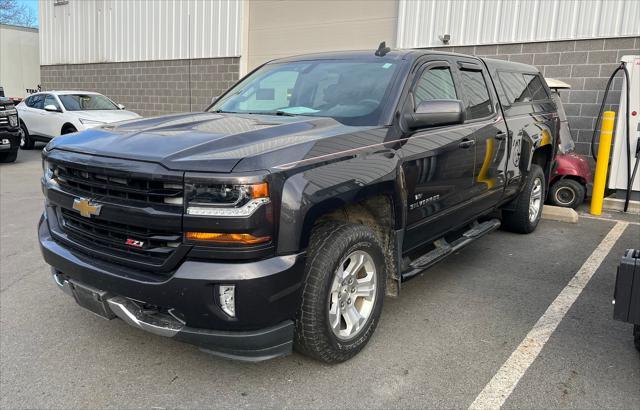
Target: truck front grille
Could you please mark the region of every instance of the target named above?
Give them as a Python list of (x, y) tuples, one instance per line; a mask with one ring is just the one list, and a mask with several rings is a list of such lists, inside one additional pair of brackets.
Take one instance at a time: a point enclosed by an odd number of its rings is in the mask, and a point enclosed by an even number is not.
[(74, 211), (61, 208), (60, 213), (64, 233), (74, 242), (97, 252), (92, 252), (90, 256), (98, 257), (102, 254), (109, 254), (109, 262), (115, 262), (113, 256), (125, 262), (129, 261), (147, 265), (151, 268), (155, 268), (164, 265), (167, 260), (176, 250), (180, 246), (182, 234), (178, 232), (169, 232), (104, 220), (84, 218)]
[(54, 176), (61, 187), (67, 191), (78, 195), (96, 198), (112, 199), (140, 204), (160, 204), (173, 205), (181, 209), (183, 201), (183, 189), (181, 181), (170, 182), (148, 178), (140, 178), (111, 174), (98, 170), (88, 170), (75, 168), (66, 164), (52, 164)]

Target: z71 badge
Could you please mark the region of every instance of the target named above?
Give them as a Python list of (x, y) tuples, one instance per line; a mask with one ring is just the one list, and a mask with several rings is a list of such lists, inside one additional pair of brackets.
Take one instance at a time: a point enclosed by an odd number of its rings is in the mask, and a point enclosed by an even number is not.
[(138, 248), (142, 248), (144, 245), (144, 241), (137, 240), (129, 238), (128, 238), (125, 243), (130, 246)]

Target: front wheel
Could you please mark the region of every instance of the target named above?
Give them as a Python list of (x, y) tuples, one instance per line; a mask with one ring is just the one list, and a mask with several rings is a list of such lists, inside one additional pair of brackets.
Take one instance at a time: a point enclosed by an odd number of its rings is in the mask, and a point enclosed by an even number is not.
[(316, 227), (312, 232), (305, 271), (306, 279), (303, 290), (302, 301), (296, 320), (295, 348), (302, 353), (327, 363), (336, 363), (345, 361), (357, 354), (369, 341), (379, 321), (385, 292), (385, 266), (383, 252), (378, 238), (370, 228), (359, 224), (331, 221)]
[(33, 149), (35, 143), (32, 138), (31, 138), (27, 129), (27, 128), (24, 123), (21, 123), (19, 133), (20, 131), (20, 149), (27, 150)]
[(16, 150), (6, 153), (1, 153), (0, 156), (0, 163), (11, 163), (16, 161), (18, 153), (17, 150)]
[(532, 163), (524, 188), (515, 200), (514, 207), (512, 210), (503, 210), (502, 224), (505, 229), (513, 232), (522, 233), (530, 233), (535, 230), (541, 217), (545, 193), (545, 175), (540, 166)]

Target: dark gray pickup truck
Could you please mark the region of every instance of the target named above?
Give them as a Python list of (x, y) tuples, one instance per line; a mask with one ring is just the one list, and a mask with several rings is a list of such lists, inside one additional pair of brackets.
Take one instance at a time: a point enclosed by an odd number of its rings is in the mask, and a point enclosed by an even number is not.
[(84, 307), (107, 319), (118, 317), (138, 329), (190, 343), (214, 354), (247, 360), (262, 360), (286, 354), (293, 348), (325, 362), (347, 361), (365, 346), (379, 322), (385, 295), (398, 296), (404, 283), (448, 255), (501, 226), (514, 232), (531, 233), (538, 224), (554, 159), (559, 124), (556, 107), (537, 68), (527, 65), (424, 50), (389, 50), (382, 47), (377, 50), (309, 55), (271, 61), (247, 75), (203, 112), (172, 115), (113, 124), (54, 139), (44, 150), (42, 184), (47, 203), (39, 226), (40, 246), (57, 285)]

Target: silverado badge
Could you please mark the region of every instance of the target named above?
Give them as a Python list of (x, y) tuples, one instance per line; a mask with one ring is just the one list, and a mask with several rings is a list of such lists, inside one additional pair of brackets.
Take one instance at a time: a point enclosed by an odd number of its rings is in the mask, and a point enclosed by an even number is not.
[(81, 216), (88, 218), (99, 215), (101, 210), (102, 205), (96, 204), (91, 203), (91, 200), (84, 198), (75, 198), (73, 205), (73, 209), (78, 211)]

